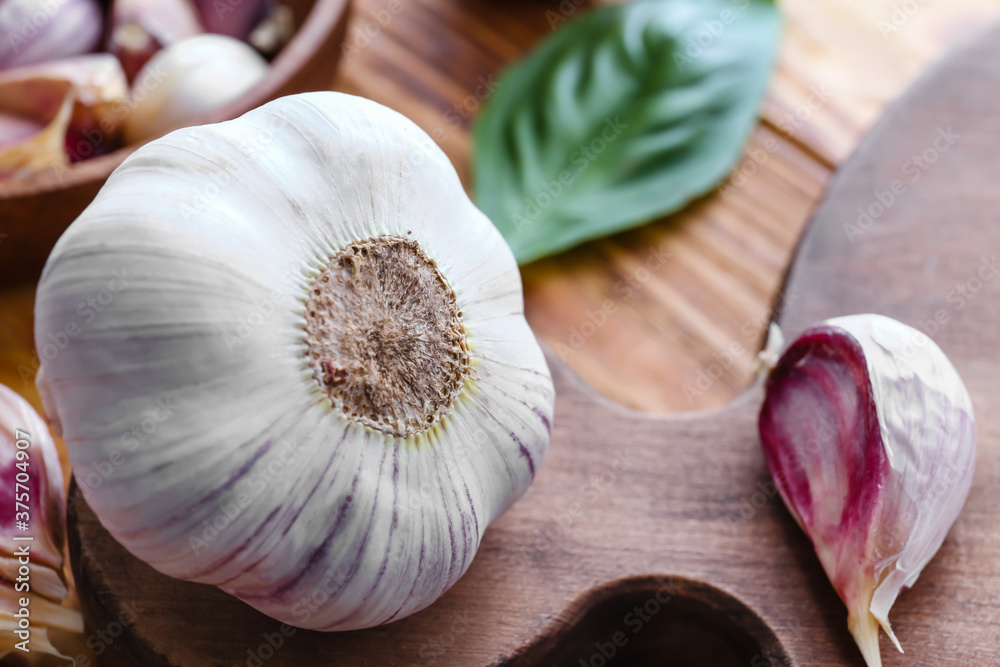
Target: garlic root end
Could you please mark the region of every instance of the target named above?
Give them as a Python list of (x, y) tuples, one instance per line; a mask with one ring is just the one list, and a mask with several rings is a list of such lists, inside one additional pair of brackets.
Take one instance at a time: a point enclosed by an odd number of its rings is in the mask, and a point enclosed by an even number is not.
[(761, 379), (767, 376), (770, 372), (777, 364), (784, 346), (784, 336), (779, 326), (775, 322), (771, 322), (769, 326), (768, 332), (764, 347), (758, 355), (757, 360), (757, 376)]
[(858, 613), (851, 612), (848, 617), (848, 627), (857, 644), (868, 667), (882, 667), (879, 644), (879, 634), (880, 622), (866, 609)]

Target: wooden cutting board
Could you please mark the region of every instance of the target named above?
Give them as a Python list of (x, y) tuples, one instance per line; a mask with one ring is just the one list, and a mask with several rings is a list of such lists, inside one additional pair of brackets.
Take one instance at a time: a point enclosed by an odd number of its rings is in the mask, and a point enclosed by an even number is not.
[[(596, 395), (550, 353), (558, 395), (551, 451), (528, 495), (489, 529), (471, 570), (450, 592), (425, 612), (378, 629), (336, 634), (291, 630), (211, 587), (171, 580), (132, 557), (103, 530), (85, 503), (72, 501), (70, 541), (75, 573), (92, 635), (106, 665), (267, 666), (555, 665), (802, 666), (863, 665), (846, 628), (846, 614), (804, 537), (773, 491), (759, 448), (755, 419), (763, 396), (759, 384), (723, 409), (670, 417), (634, 413)], [(809, 228), (788, 277), (779, 322), (790, 337), (822, 318), (861, 312), (881, 313), (926, 330), (950, 357), (967, 383), (978, 418), (979, 455), (971, 495), (943, 547), (912, 590), (902, 594), (890, 617), (907, 654), (882, 641), (885, 664), (892, 665), (1000, 665), (1000, 467), (1000, 360), (993, 345), (1000, 319), (1000, 189), (995, 184), (1000, 158), (1000, 27), (941, 63), (888, 111), (837, 177)]]

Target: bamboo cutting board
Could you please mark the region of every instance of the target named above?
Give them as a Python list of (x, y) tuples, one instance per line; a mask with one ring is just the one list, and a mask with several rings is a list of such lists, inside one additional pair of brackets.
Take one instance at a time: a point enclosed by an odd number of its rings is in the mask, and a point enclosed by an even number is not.
[[(109, 537), (83, 502), (71, 502), (71, 547), (80, 594), (105, 665), (276, 666), (542, 665), (555, 667), (677, 665), (686, 667), (863, 665), (846, 628), (846, 611), (827, 582), (811, 548), (773, 491), (759, 448), (755, 419), (763, 395), (758, 385), (722, 409), (673, 417), (636, 413), (600, 397), (550, 353), (558, 397), (551, 451), (528, 495), (488, 530), (479, 554), (465, 577), (435, 605), (413, 617), (373, 630), (335, 634), (291, 630), (210, 587), (168, 579), (132, 557)], [(969, 387), (978, 419), (979, 453), (973, 487), (964, 511), (938, 554), (913, 589), (903, 594), (890, 617), (907, 655), (882, 642), (885, 665), (1000, 665), (1000, 410), (1000, 359), (991, 345), (1000, 321), (1000, 192), (995, 186), (1000, 144), (1000, 28), (996, 28), (934, 69), (890, 109), (840, 172), (813, 220), (788, 276), (779, 322), (790, 337), (818, 319), (860, 312), (883, 313), (925, 330), (950, 357)]]

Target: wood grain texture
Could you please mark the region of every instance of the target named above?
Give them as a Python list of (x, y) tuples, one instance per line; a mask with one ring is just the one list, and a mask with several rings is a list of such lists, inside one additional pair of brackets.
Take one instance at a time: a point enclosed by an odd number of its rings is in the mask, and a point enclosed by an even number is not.
[[(999, 0), (965, 0), (917, 3), (913, 13), (893, 14), (900, 0), (780, 0), (786, 23), (777, 69), (764, 105), (764, 118), (728, 186), (678, 215), (528, 266), (523, 270), (528, 318), (536, 333), (552, 346), (565, 345), (563, 358), (599, 392), (631, 408), (660, 412), (676, 412), (722, 405), (746, 388), (773, 299), (801, 232), (835, 168), (850, 152), (887, 103), (903, 91), (929, 62), (1000, 14)], [(563, 17), (588, 9), (586, 0), (497, 2), (485, 0), (355, 0), (356, 16), (348, 31), (346, 56), (335, 82), (337, 88), (366, 96), (405, 113), (426, 130), (452, 159), (465, 183), (469, 184), (470, 121), (504, 65), (528, 50)], [(576, 350), (573, 335), (609, 299), (620, 308)], [(630, 293), (623, 287), (658, 248), (671, 257)], [(700, 371), (719, 373), (707, 389), (697, 388)], [(730, 364), (725, 352), (731, 348), (742, 350)]]
[[(553, 354), (549, 356), (557, 388), (555, 427), (549, 456), (525, 498), (490, 528), (469, 573), (435, 605), (413, 617), (376, 629), (335, 635), (296, 631), (268, 650), (280, 625), (212, 588), (168, 579), (130, 556), (102, 529), (83, 501), (74, 503), (71, 541), (82, 600), (98, 630), (128, 616), (125, 602), (139, 608), (130, 633), (107, 644), (107, 665), (252, 665), (255, 654), (266, 665), (555, 665), (604, 664), (592, 659), (621, 631), (620, 664), (714, 665), (859, 666), (863, 664), (846, 628), (846, 611), (827, 582), (812, 548), (775, 495), (760, 453), (755, 421), (763, 393), (757, 384), (725, 408), (675, 417), (640, 414), (598, 396)], [(992, 406), (1000, 395), (1000, 362), (989, 344), (1000, 323), (1000, 267), (993, 267), (1000, 244), (1000, 193), (993, 183), (1000, 141), (1000, 31), (999, 27), (934, 71), (887, 113), (838, 176), (813, 220), (788, 279), (780, 322), (791, 337), (818, 319), (857, 312), (879, 312), (926, 330), (954, 362), (968, 386), (978, 418), (979, 455), (971, 493), (961, 517), (913, 590), (903, 593), (890, 616), (907, 655), (896, 653), (887, 639), (881, 642), (886, 665), (996, 665), (1000, 643), (1000, 498), (1000, 415)], [(856, 231), (859, 206), (874, 218)], [(636, 608), (646, 609), (647, 619), (636, 627)]]

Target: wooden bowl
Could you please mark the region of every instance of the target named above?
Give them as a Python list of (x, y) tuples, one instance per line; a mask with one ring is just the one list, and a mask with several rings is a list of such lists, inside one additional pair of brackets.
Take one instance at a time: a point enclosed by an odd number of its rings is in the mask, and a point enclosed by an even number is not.
[[(50, 250), (64, 230), (90, 203), (113, 170), (141, 144), (134, 144), (105, 155), (78, 163), (63, 172), (49, 171), (18, 180), (0, 180), (0, 285), (37, 281)], [(200, 118), (198, 124), (211, 123), (234, 118), (270, 100), (293, 93), (329, 89), (349, 18), (349, 0), (283, 0), (293, 11), (298, 28), (293, 38), (275, 58), (264, 80), (236, 101)]]

